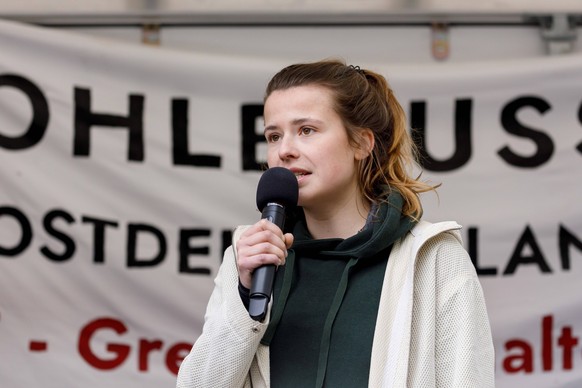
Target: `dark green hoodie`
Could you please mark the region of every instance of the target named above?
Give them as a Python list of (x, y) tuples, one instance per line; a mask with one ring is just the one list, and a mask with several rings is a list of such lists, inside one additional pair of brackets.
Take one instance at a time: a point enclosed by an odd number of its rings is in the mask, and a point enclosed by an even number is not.
[(402, 197), (394, 191), (386, 202), (371, 210), (365, 229), (348, 239), (312, 239), (303, 220), (299, 219), (292, 228), (295, 240), (289, 252), (286, 265), (280, 268), (276, 273), (271, 321), (262, 342), (270, 346), (271, 386), (275, 388), (322, 387), (367, 387), (373, 338), (381, 290), (389, 253), (393, 243), (411, 229), (414, 223), (410, 218), (401, 216)]

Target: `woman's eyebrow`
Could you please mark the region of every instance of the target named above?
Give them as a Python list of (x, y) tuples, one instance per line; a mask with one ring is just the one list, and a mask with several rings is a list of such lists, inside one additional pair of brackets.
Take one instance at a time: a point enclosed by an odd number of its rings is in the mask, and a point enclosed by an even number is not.
[[(298, 118), (291, 121), (291, 124), (296, 126), (310, 122), (318, 124), (322, 124), (322, 121), (317, 119), (311, 118), (307, 117), (309, 118)], [(279, 127), (276, 125), (269, 125), (265, 127), (264, 132), (265, 133), (268, 131), (277, 129)]]

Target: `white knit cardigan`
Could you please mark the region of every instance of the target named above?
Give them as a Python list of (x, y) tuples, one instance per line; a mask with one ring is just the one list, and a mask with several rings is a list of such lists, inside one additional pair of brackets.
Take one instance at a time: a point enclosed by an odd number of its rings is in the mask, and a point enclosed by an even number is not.
[[(494, 352), (489, 322), (482, 290), (474, 268), (462, 244), (459, 232), (460, 226), (454, 222), (430, 223), (422, 221), (401, 239), (395, 242), (389, 258), (384, 280), (373, 343), (369, 387), (416, 387), (469, 388), (494, 387)], [(235, 251), (230, 247), (227, 251), (215, 281), (215, 287), (208, 304), (203, 332), (181, 365), (177, 381), (177, 388), (270, 388), (269, 348), (259, 343), (268, 325), (268, 319), (262, 323), (251, 320), (239, 297)], [(245, 228), (236, 229), (233, 238), (233, 246)]]

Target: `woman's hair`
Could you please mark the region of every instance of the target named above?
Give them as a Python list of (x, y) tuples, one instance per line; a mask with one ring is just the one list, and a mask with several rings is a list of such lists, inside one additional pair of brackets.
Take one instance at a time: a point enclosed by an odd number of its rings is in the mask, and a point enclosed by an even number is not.
[(327, 88), (331, 91), (334, 98), (335, 110), (343, 121), (350, 143), (359, 148), (362, 131), (367, 128), (373, 132), (375, 142), (371, 155), (360, 162), (359, 184), (362, 194), (373, 203), (384, 201), (392, 189), (397, 190), (404, 198), (403, 214), (418, 219), (422, 214), (422, 207), (419, 197), (420, 193), (433, 190), (437, 187), (430, 185), (410, 176), (408, 172), (416, 166), (418, 156), (415, 145), (408, 131), (407, 120), (403, 109), (397, 100), (386, 79), (380, 74), (354, 66), (348, 66), (340, 60), (325, 60), (316, 62), (290, 65), (279, 72), (272, 78), (266, 89), (265, 100), (276, 90), (283, 90), (298, 86), (315, 85)]

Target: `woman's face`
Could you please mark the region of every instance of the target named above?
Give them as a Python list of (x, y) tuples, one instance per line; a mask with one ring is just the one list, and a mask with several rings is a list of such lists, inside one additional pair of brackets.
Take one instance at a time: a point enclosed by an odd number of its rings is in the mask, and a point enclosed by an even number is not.
[(268, 146), (267, 159), (269, 167), (283, 167), (291, 170), (297, 177), (299, 185), (299, 206), (303, 206), (305, 210), (313, 209), (322, 210), (345, 206), (360, 195), (358, 189), (357, 161), (369, 154), (351, 146), (348, 140), (347, 132), (340, 117), (333, 108), (331, 92), (327, 88), (312, 85), (274, 91), (266, 100), (264, 109), (265, 131)]

